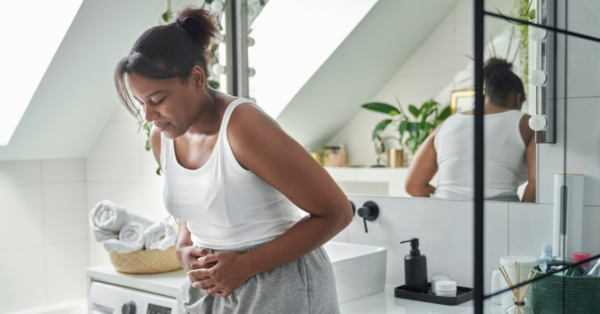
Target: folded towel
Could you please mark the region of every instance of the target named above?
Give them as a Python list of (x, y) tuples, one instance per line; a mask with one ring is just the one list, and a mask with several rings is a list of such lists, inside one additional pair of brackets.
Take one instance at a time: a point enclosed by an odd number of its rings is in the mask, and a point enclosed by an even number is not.
[(107, 251), (116, 251), (119, 253), (127, 253), (135, 251), (144, 249), (144, 235), (145, 227), (140, 223), (136, 222), (132, 222), (124, 225), (119, 234), (119, 239), (110, 239), (103, 242), (104, 246)]
[(157, 222), (152, 225), (146, 229), (144, 237), (145, 237), (145, 246), (146, 250), (157, 249), (165, 250), (176, 243), (177, 236), (174, 229), (172, 225), (171, 225), (166, 222)]
[(128, 211), (124, 209), (120, 206), (109, 200), (100, 201), (91, 212), (89, 218), (92, 231), (96, 241), (101, 242), (111, 239), (119, 239), (119, 233), (125, 224), (133, 222), (138, 222), (145, 228), (149, 227), (152, 223), (151, 221)]

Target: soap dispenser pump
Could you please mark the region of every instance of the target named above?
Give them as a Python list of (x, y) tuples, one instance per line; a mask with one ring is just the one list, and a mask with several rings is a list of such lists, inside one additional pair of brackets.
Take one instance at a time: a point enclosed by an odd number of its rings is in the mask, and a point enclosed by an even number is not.
[(425, 255), (420, 254), (419, 245), (419, 238), (413, 238), (409, 240), (400, 242), (401, 244), (409, 242), (411, 246), (410, 254), (406, 255), (404, 259), (405, 279), (405, 284), (406, 290), (415, 292), (428, 293), (427, 270), (427, 263)]

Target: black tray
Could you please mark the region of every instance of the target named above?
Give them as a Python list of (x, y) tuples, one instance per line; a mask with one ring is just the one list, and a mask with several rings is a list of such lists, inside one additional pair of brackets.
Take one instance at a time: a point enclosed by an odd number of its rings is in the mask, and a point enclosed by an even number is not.
[(456, 297), (446, 297), (434, 295), (431, 291), (431, 283), (428, 283), (428, 293), (423, 293), (408, 291), (405, 289), (405, 285), (399, 286), (394, 289), (394, 294), (396, 298), (400, 298), (413, 300), (444, 305), (458, 305), (471, 300), (475, 297), (474, 296), (473, 289), (464, 287), (457, 286), (457, 292)]

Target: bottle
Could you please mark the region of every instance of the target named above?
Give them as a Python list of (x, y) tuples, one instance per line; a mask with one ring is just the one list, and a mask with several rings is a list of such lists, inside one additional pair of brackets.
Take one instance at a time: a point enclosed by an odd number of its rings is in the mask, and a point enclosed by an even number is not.
[(542, 246), (542, 250), (540, 258), (539, 258), (535, 261), (536, 265), (539, 265), (542, 272), (546, 272), (547, 270), (547, 263), (554, 262), (556, 261), (552, 258), (552, 243), (544, 243)]
[(404, 259), (405, 279), (405, 284), (406, 290), (415, 292), (428, 293), (427, 272), (427, 265), (426, 256), (420, 254), (419, 245), (419, 238), (413, 238), (409, 240), (400, 242), (401, 244), (410, 242), (411, 247), (410, 254), (406, 255)]
[[(586, 252), (575, 252), (577, 253), (573, 253), (573, 261), (574, 263), (578, 263), (584, 260), (586, 260), (590, 258), (591, 254)], [(584, 274), (586, 274), (590, 271), (592, 267), (591, 268), (590, 262), (587, 262), (580, 265), (584, 270)]]
[(593, 276), (595, 277), (600, 276), (600, 259), (598, 259), (595, 265), (586, 275), (587, 276)]
[(534, 312), (530, 307), (525, 304), (527, 300), (525, 297), (522, 301), (518, 301), (513, 298), (514, 302), (515, 305), (512, 306), (506, 309), (505, 314), (533, 314)]

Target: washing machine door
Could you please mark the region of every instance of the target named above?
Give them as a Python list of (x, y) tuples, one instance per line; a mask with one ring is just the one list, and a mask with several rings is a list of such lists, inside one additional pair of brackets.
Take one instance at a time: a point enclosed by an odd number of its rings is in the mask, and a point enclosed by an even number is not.
[(177, 313), (177, 304), (176, 299), (142, 291), (127, 288), (99, 282), (92, 282), (88, 299), (89, 305), (89, 314), (168, 314)]

